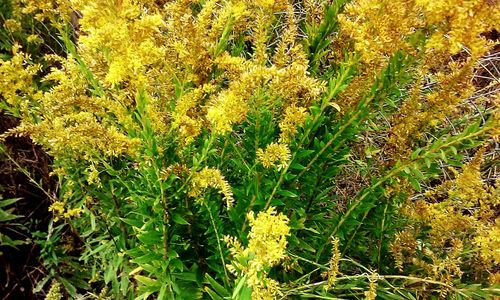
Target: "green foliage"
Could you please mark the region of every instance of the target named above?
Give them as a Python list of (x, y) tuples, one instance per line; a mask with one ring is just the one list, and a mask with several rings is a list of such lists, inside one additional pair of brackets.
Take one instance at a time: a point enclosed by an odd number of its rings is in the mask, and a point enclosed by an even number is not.
[[(13, 230), (12, 227), (16, 225), (13, 221), (21, 217), (21, 216), (14, 214), (14, 208), (11, 206), (21, 199), (17, 198), (9, 199), (4, 199), (0, 196), (0, 229), (2, 229), (0, 232), (0, 246), (5, 246), (17, 248), (15, 247), (19, 245), (25, 244), (25, 241), (13, 239), (9, 236), (8, 231), (4, 229), (9, 229)], [(0, 251), (0, 256), (2, 253)]]
[[(118, 68), (125, 56), (141, 52), (102, 39), (110, 25), (78, 35), (68, 24), (58, 27), (60, 43), (67, 57), (60, 59), (63, 66), (50, 71), (41, 57), (43, 71), (61, 76), (51, 82), (29, 77), (42, 95), (26, 108), (36, 119), (25, 118), (17, 133), (30, 135), (56, 157), (52, 166), (58, 178), (58, 192), (49, 211), (54, 215), (47, 232), (33, 232), (48, 276), (35, 287), (35, 291), (47, 290), (51, 280), (71, 298), (126, 299), (324, 299), (351, 298), (410, 299), (448, 297), (452, 299), (489, 299), (498, 295), (498, 289), (481, 276), (494, 270), (494, 263), (478, 271), (477, 279), (455, 278), (445, 281), (432, 276), (420, 278), (400, 271), (391, 250), (395, 237), (410, 221), (400, 213), (404, 204), (442, 180), (443, 165), (461, 167), (468, 153), (485, 145), (497, 134), (498, 114), (494, 106), (479, 118), (470, 112), (450, 114), (451, 123), (438, 125), (409, 140), (404, 152), (390, 142), (395, 120), (412, 121), (410, 116), (401, 116), (401, 111), (410, 101), (414, 87), (420, 93), (421, 70), (432, 72), (425, 65), (425, 34), (411, 34), (415, 52), (403, 48), (383, 58), (384, 64), (376, 65), (365, 62), (349, 40), (340, 60), (329, 57), (334, 49), (333, 36), (341, 33), (340, 15), (349, 1), (336, 1), (325, 6), (320, 23), (301, 21), (294, 27), (295, 16), (265, 20), (277, 14), (264, 4), (247, 4), (257, 16), (244, 15), (235, 4), (199, 1), (183, 16), (182, 7), (130, 3), (125, 22), (129, 40), (138, 39), (153, 50), (178, 50), (163, 53), (169, 64), (144, 63), (137, 57)], [(186, 47), (184, 38), (173, 38), (180, 25), (149, 15), (165, 9), (165, 17), (193, 20), (206, 31), (187, 37), (193, 50)], [(278, 222), (258, 223), (260, 213), (268, 213), (270, 219), (279, 217), (286, 225), (286, 254), (273, 260), (263, 258), (269, 248), (278, 253), (282, 250), (272, 235)], [(0, 200), (0, 222), (10, 222), (18, 217), (3, 209), (18, 200)], [(286, 119), (294, 108), (303, 113), (304, 121), (296, 124)], [(165, 48), (142, 40), (142, 33), (153, 40), (165, 35)], [(294, 124), (290, 141), (283, 138), (287, 121)], [(84, 48), (97, 34), (95, 54)], [(207, 16), (216, 18), (209, 29), (200, 25)], [(0, 242), (14, 247), (17, 243), (0, 234)], [(282, 151), (264, 157), (270, 144)], [(6, 51), (14, 45), (6, 37), (0, 50)], [(0, 6), (1, 16), (8, 16), (8, 6)], [(119, 6), (111, 6), (99, 13), (106, 14)], [(306, 33), (306, 39), (298, 36), (298, 27)], [(357, 92), (354, 103), (344, 100)], [(131, 33), (137, 25), (140, 38)], [(269, 236), (257, 231), (270, 228)], [(429, 242), (420, 236), (420, 247)], [(280, 49), (290, 57), (279, 57)], [(465, 259), (471, 253), (459, 253)], [(293, 14), (294, 6), (287, 2)], [(34, 28), (40, 25), (32, 19)]]

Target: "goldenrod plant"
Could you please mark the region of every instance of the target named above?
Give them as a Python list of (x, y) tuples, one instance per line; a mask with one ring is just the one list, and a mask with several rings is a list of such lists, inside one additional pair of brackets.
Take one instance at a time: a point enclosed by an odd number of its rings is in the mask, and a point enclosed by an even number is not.
[[(499, 202), (497, 172), (499, 121), (499, 103), (498, 38), (500, 18), (498, 1), (354, 0), (171, 0), (59, 0), (47, 1), (11, 0), (3, 17), (3, 56), (0, 62), (0, 97), (2, 109), (20, 118), (20, 125), (2, 136), (25, 135), (41, 146), (54, 158), (52, 166), (59, 190), (47, 213), (54, 215), (48, 231), (35, 233), (47, 275), (36, 290), (48, 292), (47, 300), (62, 297), (93, 299), (206, 299), (492, 299), (499, 296)], [(31, 49), (34, 38), (22, 20), (47, 28), (47, 44), (56, 43), (60, 49)]]

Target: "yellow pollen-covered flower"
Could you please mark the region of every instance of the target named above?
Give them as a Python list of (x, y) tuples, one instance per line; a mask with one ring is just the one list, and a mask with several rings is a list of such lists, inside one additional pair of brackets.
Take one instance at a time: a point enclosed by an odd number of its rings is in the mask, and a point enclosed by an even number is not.
[(226, 201), (227, 208), (233, 207), (234, 200), (230, 185), (225, 179), (220, 170), (206, 167), (202, 170), (194, 173), (191, 182), (191, 189), (189, 193), (189, 196), (198, 198), (204, 193), (207, 188), (213, 188), (218, 189), (223, 196), (223, 200)]
[(214, 100), (212, 105), (208, 109), (207, 118), (212, 124), (215, 132), (224, 135), (232, 130), (232, 125), (242, 121), (245, 117), (246, 113), (248, 109), (247, 104), (242, 97), (229, 90), (220, 93), (218, 97)]
[(280, 142), (289, 143), (294, 136), (297, 132), (297, 127), (303, 125), (306, 119), (307, 115), (306, 109), (303, 107), (298, 107), (293, 105), (286, 108), (283, 120), (279, 123), (279, 127), (281, 131), (280, 136)]
[(251, 228), (249, 235), (249, 243), (248, 247), (249, 251), (255, 254), (254, 260), (261, 266), (272, 266), (281, 260), (285, 255), (285, 251), (287, 243), (286, 238), (289, 234), (290, 229), (287, 224), (289, 219), (283, 214), (277, 214), (275, 209), (273, 206), (264, 212), (259, 212), (256, 218), (255, 218), (253, 211), (247, 215)]
[(368, 300), (375, 300), (377, 295), (376, 289), (377, 289), (378, 274), (375, 272), (374, 272), (370, 275), (369, 280), (369, 290), (364, 292), (365, 296), (365, 299)]
[(339, 249), (339, 240), (337, 237), (333, 238), (332, 239), (332, 255), (329, 262), (329, 270), (324, 274), (327, 278), (328, 281), (326, 287), (327, 289), (332, 287), (334, 284), (339, 273), (340, 252)]
[(288, 163), (291, 155), (288, 146), (284, 144), (272, 143), (265, 148), (265, 150), (261, 149), (257, 149), (257, 158), (260, 163), (266, 168), (270, 168), (274, 166), (277, 166), (279, 170), (285, 167)]
[(57, 222), (61, 217), (64, 219), (69, 219), (73, 217), (79, 217), (82, 212), (83, 212), (83, 209), (79, 208), (67, 209), (65, 203), (61, 201), (57, 201), (53, 203), (52, 203), (48, 210), (53, 212), (54, 214), (54, 221)]
[(234, 258), (231, 264), (226, 266), (230, 272), (237, 276), (247, 275), (247, 285), (252, 288), (252, 300), (272, 300), (280, 293), (279, 288), (279, 283), (275, 280), (268, 277), (268, 273), (269, 268), (277, 264), (285, 258), (285, 252), (287, 244), (286, 238), (289, 234), (288, 218), (280, 212), (278, 215), (274, 207), (271, 207), (266, 211), (259, 212), (256, 218), (253, 212), (247, 215), (251, 228), (250, 232), (248, 235), (249, 242), (248, 247), (244, 248), (234, 237), (225, 236), (223, 240), (228, 244), (231, 253)]

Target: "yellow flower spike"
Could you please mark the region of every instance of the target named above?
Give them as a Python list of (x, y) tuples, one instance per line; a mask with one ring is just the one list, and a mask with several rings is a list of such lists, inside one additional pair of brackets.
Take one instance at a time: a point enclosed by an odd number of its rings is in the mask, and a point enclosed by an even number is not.
[[(369, 64), (373, 64), (378, 65), (384, 63), (392, 54), (401, 49), (410, 49), (410, 45), (405, 38), (414, 32), (422, 23), (419, 17), (419, 13), (412, 1), (402, 0), (395, 1), (391, 0), (362, 0), (360, 1), (354, 1), (346, 5), (345, 11), (339, 17), (339, 21), (341, 25), (341, 30), (355, 41), (355, 48), (361, 55), (363, 61)], [(386, 18), (387, 14), (392, 17)]]
[(30, 57), (21, 51), (20, 45), (16, 44), (12, 48), (13, 57), (10, 60), (4, 61), (0, 59), (0, 96), (2, 96), (8, 104), (21, 109), (21, 113), (27, 113), (30, 98), (38, 97), (37, 92), (33, 86), (33, 78), (36, 76), (40, 69), (40, 64), (29, 64)]
[(375, 300), (377, 295), (376, 289), (377, 289), (378, 274), (375, 272), (373, 272), (369, 277), (369, 290), (364, 292), (366, 300)]
[(329, 265), (329, 269), (326, 273), (327, 281), (327, 285), (324, 287), (327, 289), (332, 288), (334, 284), (339, 273), (340, 252), (339, 249), (339, 240), (336, 236), (335, 238), (332, 238), (332, 257), (330, 258)]
[[(498, 189), (482, 181), (480, 169), (482, 158), (486, 148), (481, 148), (470, 162), (462, 167), (461, 173), (452, 169), (454, 179), (445, 181), (442, 185), (425, 194), (425, 199), (408, 202), (401, 212), (414, 221), (413, 225), (409, 226), (399, 233), (391, 244), (390, 249), (396, 261), (396, 265), (400, 271), (405, 271), (405, 264), (412, 264), (420, 268), (421, 272), (433, 280), (437, 280), (450, 284), (455, 280), (461, 277), (465, 270), (463, 261), (465, 253), (477, 272), (494, 272), (496, 266), (500, 261), (500, 221), (496, 216), (495, 209), (498, 205)], [(425, 244), (421, 243), (420, 236), (423, 230), (428, 238)], [(469, 250), (476, 255), (469, 256)], [(472, 249), (467, 249), (468, 245), (473, 245)]]
[[(234, 237), (225, 236), (223, 239), (229, 247), (231, 253), (234, 258), (231, 263), (227, 267), (230, 272), (238, 276), (247, 275), (247, 285), (252, 288), (252, 299), (259, 300), (275, 299), (280, 293), (278, 282), (268, 277), (267, 273), (268, 269), (285, 259), (285, 252), (287, 244), (286, 239), (290, 231), (288, 224), (288, 218), (281, 213), (277, 213), (275, 207), (271, 207), (266, 211), (261, 211), (256, 215), (252, 212), (248, 213), (247, 216), (251, 229), (248, 235), (249, 242), (248, 247), (244, 248)], [(239, 262), (247, 260), (247, 262), (243, 264)]]
[(283, 120), (279, 123), (279, 127), (281, 131), (280, 136), (280, 142), (286, 143), (290, 142), (297, 132), (297, 127), (303, 125), (305, 121), (308, 114), (304, 107), (298, 107), (293, 105), (286, 108)]
[(211, 122), (215, 132), (222, 135), (226, 134), (232, 130), (232, 125), (243, 121), (248, 110), (248, 106), (245, 100), (241, 96), (230, 90), (228, 90), (220, 93), (212, 102), (207, 112), (207, 119)]
[(197, 198), (201, 197), (207, 188), (213, 188), (218, 189), (221, 194), (223, 195), (223, 199), (226, 203), (228, 209), (232, 207), (234, 203), (233, 193), (229, 184), (225, 179), (220, 170), (206, 167), (198, 172), (194, 173), (190, 183), (191, 187), (189, 194), (189, 196)]
[(264, 149), (258, 149), (256, 155), (257, 153), (257, 158), (260, 163), (266, 168), (270, 168), (276, 166), (280, 170), (288, 165), (291, 156), (290, 151), (287, 145), (275, 143), (271, 143)]
[(270, 266), (274, 265), (284, 258), (287, 243), (286, 238), (289, 234), (290, 229), (288, 226), (288, 218), (281, 213), (277, 214), (274, 207), (270, 207), (267, 211), (258, 213), (257, 217), (254, 216), (253, 212), (247, 215), (251, 230), (248, 236), (249, 238), (249, 243), (248, 248), (250, 252), (255, 254), (254, 260), (258, 263), (258, 267)]

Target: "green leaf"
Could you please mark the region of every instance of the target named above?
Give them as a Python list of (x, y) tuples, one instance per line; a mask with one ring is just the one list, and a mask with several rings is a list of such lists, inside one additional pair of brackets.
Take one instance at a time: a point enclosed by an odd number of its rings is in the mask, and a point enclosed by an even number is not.
[(160, 289), (160, 291), (158, 295), (158, 300), (162, 300), (167, 299), (166, 296), (167, 291), (168, 287), (168, 285), (164, 284), (163, 284)]
[(223, 298), (218, 295), (214, 291), (207, 287), (206, 286), (205, 291), (205, 292), (210, 296), (212, 300), (223, 300)]
[(130, 280), (128, 275), (126, 273), (122, 273), (120, 280), (120, 290), (123, 296), (126, 296), (127, 294)]
[(299, 248), (303, 249), (312, 253), (315, 253), (316, 251), (317, 250), (303, 240), (301, 239), (299, 239), (300, 243), (299, 241)]
[(0, 222), (4, 222), (9, 221), (19, 218), (23, 216), (13, 214), (8, 211), (0, 210)]
[(157, 280), (145, 276), (139, 275), (134, 275), (134, 279), (141, 283), (142, 284), (148, 287), (152, 287), (159, 288), (160, 284), (158, 284)]
[(10, 205), (22, 199), (23, 198), (14, 198), (10, 199), (0, 200), (0, 208)]
[(189, 225), (189, 221), (188, 223), (180, 214), (176, 213), (172, 213), (172, 220), (176, 223), (182, 225)]
[(294, 198), (298, 198), (299, 196), (293, 192), (286, 190), (279, 190), (277, 193), (282, 196), (287, 197)]
[(290, 169), (297, 170), (302, 170), (306, 168), (306, 167), (302, 165), (299, 163), (293, 163), (290, 165)]
[(147, 245), (155, 245), (160, 243), (163, 237), (162, 233), (158, 231), (149, 231), (145, 233), (143, 233), (138, 235), (138, 239), (143, 243)]
[(104, 281), (107, 285), (111, 280), (112, 282), (113, 277), (116, 275), (115, 272), (114, 268), (110, 265), (108, 265), (105, 272), (104, 273)]
[(240, 292), (244, 286), (246, 282), (247, 276), (248, 275), (244, 275), (243, 277), (238, 280), (238, 283), (234, 290), (231, 298), (236, 300), (237, 299), (241, 299), (238, 296)]
[(75, 286), (66, 279), (62, 277), (58, 277), (58, 280), (62, 283), (64, 287), (71, 297), (76, 298), (76, 290)]
[(207, 273), (206, 272), (205, 277), (206, 279), (214, 290), (220, 295), (224, 297), (226, 297), (230, 296), (230, 292), (221, 285), (212, 277)]

